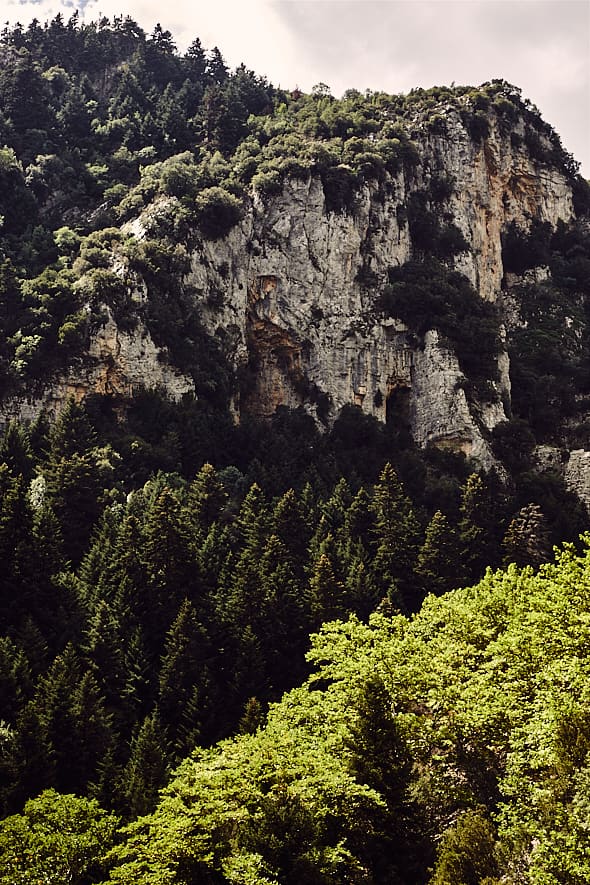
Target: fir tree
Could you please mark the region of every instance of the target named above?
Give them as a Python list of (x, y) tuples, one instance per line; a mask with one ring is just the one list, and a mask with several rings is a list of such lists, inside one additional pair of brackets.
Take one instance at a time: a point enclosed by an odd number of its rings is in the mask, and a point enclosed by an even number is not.
[(167, 729), (179, 758), (190, 750), (198, 741), (211, 713), (210, 685), (206, 662), (209, 655), (209, 645), (205, 630), (198, 621), (195, 609), (190, 600), (184, 600), (176, 618), (168, 631), (160, 670), (158, 707), (162, 721)]
[(543, 512), (538, 505), (531, 503), (521, 509), (511, 522), (502, 542), (502, 546), (504, 550), (504, 566), (513, 563), (521, 567), (529, 565), (536, 569), (543, 563), (549, 561), (551, 557), (551, 550), (548, 527)]
[(374, 516), (373, 541), (375, 552), (373, 570), (381, 593), (388, 596), (405, 610), (413, 610), (417, 608), (420, 601), (413, 575), (417, 555), (419, 536), (419, 527), (411, 503), (391, 465), (386, 464), (374, 489), (371, 501), (371, 509)]
[(440, 595), (458, 585), (461, 573), (456, 534), (450, 526), (446, 517), (441, 511), (436, 511), (426, 530), (425, 540), (419, 552), (416, 567), (416, 574), (422, 584), (424, 594), (434, 593)]
[(171, 758), (165, 729), (162, 725), (157, 710), (146, 716), (131, 743), (130, 756), (122, 777), (121, 788), (123, 803), (129, 816), (133, 818), (149, 813), (155, 806), (158, 796), (158, 792), (165, 784), (170, 771)]

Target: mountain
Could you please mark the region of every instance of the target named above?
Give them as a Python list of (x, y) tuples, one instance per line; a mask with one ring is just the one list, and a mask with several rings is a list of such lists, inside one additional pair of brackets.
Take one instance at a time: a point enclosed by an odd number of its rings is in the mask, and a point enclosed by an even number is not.
[[(4, 169), (4, 297), (19, 302), (5, 326), (3, 417), (33, 420), (42, 412), (57, 414), (71, 393), (79, 399), (96, 392), (123, 406), (139, 389), (159, 389), (169, 400), (215, 398), (239, 420), (246, 414), (268, 419), (279, 406), (304, 407), (321, 425), (330, 426), (345, 405), (355, 405), (379, 420), (408, 427), (415, 442), (465, 453), (483, 467), (504, 469), (494, 447), (494, 430), (515, 418), (527, 421), (543, 453), (589, 501), (590, 479), (583, 454), (587, 386), (588, 190), (555, 133), (516, 88), (500, 80), (474, 88), (435, 88), (398, 96), (350, 91), (338, 101), (321, 85), (310, 95), (279, 92), (243, 67), (230, 75), (218, 50), (207, 56), (198, 41), (180, 57), (169, 33), (158, 29), (148, 38), (129, 20), (82, 26), (57, 18), (50, 24), (5, 32), (3, 45)], [(46, 101), (24, 114), (23, 90), (33, 82)]]
[[(206, 52), (197, 38), (183, 55), (160, 25), (148, 37), (130, 17), (85, 24), (58, 18), (2, 31), (0, 43), (0, 624), (0, 881), (132, 882), (468, 882), (587, 882), (585, 639), (587, 554), (579, 554), (590, 501), (589, 399), (590, 190), (556, 134), (516, 87), (500, 80), (474, 87), (437, 87), (401, 95), (349, 91), (338, 101), (321, 83), (309, 94), (278, 89), (242, 66), (230, 72), (218, 48)], [(556, 565), (550, 564), (553, 546), (566, 544)]]

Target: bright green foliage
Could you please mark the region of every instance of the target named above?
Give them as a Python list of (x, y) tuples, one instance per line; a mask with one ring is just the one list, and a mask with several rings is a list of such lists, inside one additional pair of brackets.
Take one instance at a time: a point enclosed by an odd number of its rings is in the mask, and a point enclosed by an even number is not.
[(438, 598), (430, 596), (415, 619), (373, 617), (370, 626), (356, 621), (329, 623), (314, 640), (310, 658), (316, 669), (308, 682), (270, 709), (266, 727), (206, 752), (200, 750), (182, 764), (154, 814), (127, 829), (125, 844), (116, 850), (111, 882), (148, 882), (150, 875), (164, 882), (215, 881), (215, 871), (259, 868), (263, 881), (392, 882), (475, 885), (503, 881), (538, 882), (584, 884), (590, 876), (587, 852), (587, 770), (589, 706), (588, 610), (590, 606), (590, 549), (579, 556), (569, 549), (536, 576), (530, 570), (489, 573), (479, 585)]
[[(585, 224), (506, 229), (503, 245), (505, 271), (523, 273), (546, 264), (551, 277), (516, 288), (521, 322), (508, 329), (515, 419), (495, 434), (496, 450), (515, 478), (515, 489), (502, 489), (458, 456), (414, 448), (392, 396), (387, 427), (350, 406), (322, 436), (305, 410), (279, 410), (268, 425), (246, 420), (235, 427), (227, 405), (247, 377), (235, 378), (224, 356), (235, 343), (205, 331), (202, 314), (222, 307), (230, 275), (229, 263), (210, 268), (214, 283), (204, 293), (191, 288), (191, 262), (206, 240), (226, 236), (249, 213), (300, 182), (315, 188), (326, 214), (355, 214), (370, 194), (371, 205), (397, 199), (397, 223), (409, 236), (414, 260), (380, 281), (366, 252), (356, 280), (375, 308), (403, 321), (421, 338), (432, 328), (459, 358), (466, 394), (475, 402), (494, 399), (500, 320), (452, 267), (469, 246), (451, 218), (456, 183), (439, 171), (423, 174), (416, 192), (414, 133), (445, 146), (448, 108), (483, 154), (495, 126), (542, 169), (563, 171), (571, 182), (576, 213), (588, 212), (588, 191), (555, 134), (517, 89), (502, 81), (470, 87), (418, 89), (405, 96), (349, 90), (340, 101), (321, 83), (308, 95), (280, 91), (242, 66), (231, 72), (218, 49), (207, 52), (197, 38), (183, 56), (162, 26), (147, 35), (129, 17), (86, 24), (58, 16), (50, 23), (4, 29), (0, 42), (0, 394), (38, 397), (39, 388), (85, 358), (86, 339), (112, 315), (122, 332), (136, 332), (141, 321), (172, 363), (193, 378), (197, 398), (171, 404), (155, 391), (69, 402), (49, 432), (45, 419), (28, 429), (9, 424), (0, 443), (0, 656), (2, 812), (11, 814), (46, 786), (94, 796), (130, 817), (152, 813), (172, 766), (199, 744), (193, 760), (185, 762), (153, 816), (139, 821), (122, 850), (114, 880), (136, 882), (398, 883), (507, 877), (529, 865), (531, 882), (587, 882), (584, 848), (588, 828), (587, 693), (581, 608), (582, 567), (563, 584), (560, 570), (487, 578), (479, 588), (429, 602), (415, 619), (375, 617), (375, 610), (417, 612), (424, 596), (477, 580), (503, 557), (537, 566), (547, 555), (545, 536), (532, 512), (509, 526), (509, 516), (534, 501), (546, 515), (552, 542), (574, 537), (588, 522), (556, 477), (531, 474), (530, 452), (566, 417), (580, 447), (588, 430), (575, 421), (588, 386), (587, 310), (590, 258)], [(22, 882), (60, 876), (61, 818), (47, 816), (53, 867), (47, 872), (43, 847), (32, 848)], [(312, 680), (267, 713), (268, 705), (305, 678), (309, 630), (354, 613), (359, 619), (326, 627), (314, 643)], [(299, 391), (328, 423), (329, 398), (303, 381)], [(95, 882), (107, 872), (76, 867), (68, 881)], [(245, 737), (206, 750), (240, 728)]]
[(96, 801), (46, 790), (38, 798), (27, 801), (22, 814), (11, 816), (0, 823), (0, 882), (4, 885), (29, 885), (34, 882), (43, 882), (52, 885), (82, 885), (97, 881), (105, 869), (102, 861), (114, 842), (118, 818), (104, 811)]
[[(305, 707), (297, 704), (285, 722), (273, 715), (263, 735), (246, 736), (223, 745), (220, 752), (197, 752), (181, 766), (152, 818), (140, 820), (130, 828), (126, 844), (112, 854), (120, 864), (111, 874), (112, 882), (147, 882), (214, 881), (220, 873), (241, 867), (265, 869), (269, 878), (255, 881), (285, 881), (291, 883), (313, 881), (366, 881), (366, 873), (346, 841), (358, 841), (372, 809), (380, 805), (374, 792), (356, 783), (330, 751), (330, 744), (335, 738), (328, 733), (318, 735), (297, 720), (305, 716)], [(313, 706), (306, 711), (313, 714)]]

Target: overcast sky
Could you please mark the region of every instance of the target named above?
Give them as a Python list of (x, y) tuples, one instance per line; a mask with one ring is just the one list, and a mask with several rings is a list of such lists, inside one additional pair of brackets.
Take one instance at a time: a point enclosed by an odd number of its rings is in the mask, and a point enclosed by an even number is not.
[(455, 83), (476, 85), (492, 78), (503, 78), (520, 87), (561, 135), (562, 143), (582, 164), (582, 173), (590, 178), (590, 0), (169, 0), (55, 0), (0, 0), (0, 21), (28, 23), (33, 17), (43, 21), (61, 11), (67, 18), (79, 5), (86, 20), (129, 14), (149, 33), (157, 22), (172, 32), (180, 50), (184, 50), (197, 35), (207, 49), (217, 45), (232, 68), (242, 62), (275, 84), (291, 88), (296, 85), (308, 92), (315, 83), (325, 82), (337, 97), (347, 88), (408, 92), (413, 87)]

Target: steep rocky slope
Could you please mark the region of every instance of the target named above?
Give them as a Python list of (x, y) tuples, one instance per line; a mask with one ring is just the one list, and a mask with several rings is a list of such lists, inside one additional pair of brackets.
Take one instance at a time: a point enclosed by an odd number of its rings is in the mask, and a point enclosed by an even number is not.
[[(220, 237), (204, 236), (194, 225), (186, 242), (186, 261), (177, 282), (207, 334), (219, 347), (233, 377), (230, 405), (237, 420), (245, 413), (267, 419), (279, 406), (304, 407), (327, 425), (349, 403), (380, 419), (408, 423), (414, 440), (422, 447), (430, 443), (466, 453), (486, 468), (498, 463), (490, 447), (490, 431), (510, 416), (510, 363), (505, 343), (499, 347), (485, 395), (474, 388), (450, 339), (434, 326), (417, 330), (382, 308), (381, 296), (392, 270), (434, 252), (444, 267), (464, 275), (480, 298), (495, 306), (500, 341), (505, 342), (506, 305), (502, 293), (507, 277), (503, 263), (502, 239), (510, 225), (526, 234), (532, 223), (553, 229), (574, 219), (572, 177), (562, 163), (551, 161), (552, 139), (542, 127), (532, 144), (530, 122), (517, 115), (509, 126), (496, 106), (487, 108), (484, 133), (473, 133), (474, 114), (468, 98), (454, 102), (415, 112), (404, 122), (416, 152), (412, 162), (356, 180), (352, 198), (335, 206), (321, 174), (286, 175), (270, 192), (254, 185), (244, 198), (241, 219)], [(158, 388), (174, 400), (196, 391), (192, 378), (175, 366), (168, 348), (156, 345), (140, 310), (151, 297), (150, 289), (118, 253), (112, 267), (125, 286), (127, 309), (138, 307), (132, 327), (118, 328), (117, 311), (101, 304), (102, 320), (91, 327), (88, 349), (64, 375), (3, 403), (2, 415), (31, 418), (42, 409), (56, 412), (69, 393), (81, 398), (91, 392), (128, 398), (139, 387)], [(158, 195), (141, 213), (122, 225), (126, 236), (140, 242), (153, 238), (177, 212), (183, 197)], [(518, 308), (511, 302), (510, 322), (518, 324)], [(351, 167), (341, 163), (335, 170), (346, 177)], [(511, 276), (512, 290), (521, 278)]]

